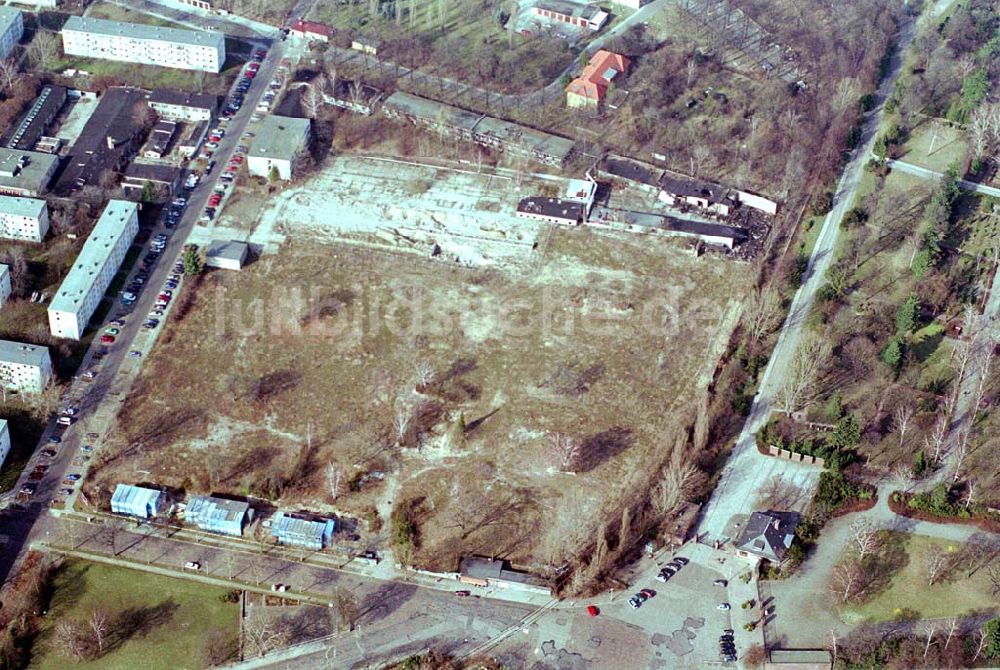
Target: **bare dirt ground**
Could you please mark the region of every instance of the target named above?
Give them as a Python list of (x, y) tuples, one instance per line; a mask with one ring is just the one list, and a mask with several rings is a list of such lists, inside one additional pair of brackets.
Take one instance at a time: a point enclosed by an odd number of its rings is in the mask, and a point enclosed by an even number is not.
[[(734, 322), (748, 268), (714, 256), (695, 258), (679, 243), (630, 235), (600, 235), (584, 229), (548, 229), (513, 217), (507, 207), (516, 185), (474, 174), (448, 173), (417, 188), (460, 226), (478, 229), (494, 220), (494, 238), (487, 243), (449, 248), (503, 266), (471, 268), (462, 263), (383, 251), (367, 241), (382, 234), (364, 217), (365, 198), (390, 203), (366, 217), (424, 216), (407, 205), (408, 181), (367, 172), (351, 184), (371, 190), (346, 198), (336, 172), (310, 194), (294, 193), (261, 215), (268, 229), (284, 231), (275, 248), (239, 273), (218, 271), (185, 285), (179, 303), (121, 411), (113, 443), (106, 446), (87, 486), (92, 496), (108, 495), (116, 482), (145, 480), (189, 490), (259, 495), (287, 506), (357, 514), (409, 505), (419, 528), (415, 562), (452, 570), (460, 553), (483, 552), (537, 565), (561, 554), (561, 546), (586, 529), (582, 519), (614, 503), (637, 474), (654, 462), (671, 429), (687, 417), (691, 400)], [(560, 473), (548, 439), (554, 432), (571, 435), (583, 444), (578, 474)], [(345, 201), (342, 209), (321, 209), (303, 200), (323, 191)], [(332, 501), (325, 472), (331, 462), (344, 472), (336, 501)], [(518, 240), (515, 262), (496, 251)], [(527, 242), (545, 232), (544, 257)]]

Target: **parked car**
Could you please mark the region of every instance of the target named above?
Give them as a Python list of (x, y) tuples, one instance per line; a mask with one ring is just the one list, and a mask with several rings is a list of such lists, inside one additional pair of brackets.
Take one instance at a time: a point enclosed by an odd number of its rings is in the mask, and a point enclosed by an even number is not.
[(192, 561), (187, 561), (184, 565), (184, 569), (195, 570), (195, 571), (200, 570), (201, 566), (200, 563)]
[(719, 603), (716, 608), (723, 611), (727, 611), (731, 609), (731, 607), (729, 603)]
[(720, 587), (727, 587), (728, 583), (727, 580), (723, 579), (718, 579), (713, 581), (713, 585)]
[(456, 592), (455, 590), (455, 595), (461, 597), (466, 597), (471, 596), (471, 591), (467, 590), (457, 590)]
[(638, 592), (646, 599), (655, 597), (656, 592), (651, 589), (645, 588)]
[(598, 616), (599, 610), (597, 606), (591, 604), (587, 606), (586, 610), (589, 616), (594, 617)]
[(49, 449), (45, 449), (40, 452), (42, 456), (49, 457), (49, 458), (54, 457), (58, 454), (57, 453), (56, 451), (50, 448)]
[(106, 335), (106, 334), (101, 336), (100, 343), (105, 344), (111, 344), (115, 342), (115, 337), (111, 335)]
[(120, 330), (117, 328), (113, 327), (109, 327), (105, 329), (104, 333), (108, 335), (116, 336), (116, 335), (120, 334)]
[(634, 609), (640, 608), (643, 602), (643, 601), (638, 598), (634, 596), (628, 600), (629, 605)]
[(136, 350), (133, 350), (129, 352), (129, 356), (135, 358), (141, 357), (142, 355), (140, 351)]
[(93, 451), (93, 447), (90, 445), (85, 444), (81, 446), (81, 450), (85, 453), (89, 453)]
[(77, 474), (73, 473), (75, 474), (70, 474), (66, 475), (66, 479), (70, 481), (77, 481), (82, 478), (80, 474)]

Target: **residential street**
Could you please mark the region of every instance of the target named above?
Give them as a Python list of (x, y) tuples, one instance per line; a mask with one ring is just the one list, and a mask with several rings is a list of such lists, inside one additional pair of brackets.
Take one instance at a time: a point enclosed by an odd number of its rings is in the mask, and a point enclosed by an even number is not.
[[(73, 464), (82, 455), (79, 449), (84, 444), (99, 445), (101, 440), (113, 426), (118, 409), (140, 372), (143, 358), (150, 352), (162, 327), (151, 331), (140, 330), (145, 316), (153, 307), (158, 293), (155, 288), (163, 285), (213, 191), (215, 178), (202, 180), (194, 190), (188, 193), (188, 204), (179, 223), (172, 233), (159, 221), (152, 233), (169, 232), (169, 240), (136, 303), (130, 307), (123, 307), (115, 294), (106, 298), (114, 302), (106, 321), (121, 317), (127, 321), (111, 347), (100, 344), (96, 337), (83, 359), (79, 371), (93, 370), (97, 376), (89, 382), (78, 376), (72, 381), (63, 398), (64, 405), (77, 405), (80, 410), (74, 425), (66, 429), (56, 428), (55, 419), (51, 420), (36, 449), (36, 455), (48, 443), (49, 435), (62, 434), (57, 457), (23, 511), (9, 510), (0, 517), (0, 534), (7, 536), (7, 543), (0, 559), (0, 575), (7, 580), (31, 543), (42, 538), (36, 522), (46, 515), (49, 504), (59, 496), (58, 492), (67, 473), (85, 474), (86, 466)], [(225, 164), (236, 149), (259, 100), (266, 90), (283, 56), (284, 43), (278, 41), (270, 50), (246, 96), (245, 103), (229, 124), (228, 131), (214, 154), (218, 164)], [(26, 467), (12, 493), (17, 492), (27, 480), (32, 467)], [(98, 363), (93, 355), (106, 347), (107, 355)], [(97, 329), (107, 325), (95, 321), (89, 327)], [(75, 487), (68, 501), (69, 506), (76, 500)], [(130, 357), (127, 352), (139, 350), (141, 357)], [(137, 266), (130, 271), (130, 277), (139, 271)], [(164, 318), (171, 318), (169, 308)]]
[(768, 420), (775, 405), (800, 342), (804, 325), (833, 256), (840, 231), (840, 222), (847, 210), (852, 207), (877, 133), (884, 115), (883, 106), (894, 86), (902, 65), (901, 55), (913, 39), (916, 31), (915, 22), (911, 21), (904, 27), (887, 73), (877, 92), (877, 105), (866, 117), (863, 128), (862, 141), (845, 168), (835, 192), (832, 209), (826, 216), (808, 263), (803, 283), (794, 297), (763, 375), (747, 419), (725, 466), (718, 484), (702, 511), (698, 532), (702, 540), (724, 539), (726, 525), (734, 514), (749, 513), (757, 492), (763, 489), (769, 479), (777, 475), (786, 477), (800, 488), (813, 486), (821, 469), (764, 456), (756, 450), (755, 435)]

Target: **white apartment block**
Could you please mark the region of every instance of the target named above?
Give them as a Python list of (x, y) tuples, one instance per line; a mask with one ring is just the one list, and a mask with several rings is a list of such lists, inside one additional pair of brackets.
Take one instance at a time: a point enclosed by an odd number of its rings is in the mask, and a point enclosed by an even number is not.
[(79, 340), (111, 281), (119, 269), (138, 230), (138, 209), (136, 203), (122, 200), (110, 200), (82, 249), (72, 268), (60, 286), (48, 309), (50, 331), (53, 336)]
[(6, 420), (0, 418), (0, 467), (4, 463), (9, 453), (11, 447), (11, 443), (8, 424)]
[(49, 230), (49, 217), (45, 200), (13, 196), (0, 196), (0, 237), (14, 240), (34, 242), (41, 242)]
[(0, 264), (0, 309), (4, 306), (8, 300), (12, 292), (12, 284), (10, 270), (9, 266), (4, 264)]
[(51, 379), (52, 369), (49, 353), (47, 347), (4, 340), (0, 340), (0, 382), (6, 389), (14, 389), (27, 394), (38, 393), (45, 389)]
[(0, 6), (0, 59), (5, 59), (9, 55), (13, 48), (19, 41), (23, 34), (23, 15), (21, 10), (5, 6)]
[(225, 37), (222, 33), (185, 30), (149, 25), (71, 16), (62, 27), (63, 50), (66, 54), (79, 56), (218, 73), (225, 62)]

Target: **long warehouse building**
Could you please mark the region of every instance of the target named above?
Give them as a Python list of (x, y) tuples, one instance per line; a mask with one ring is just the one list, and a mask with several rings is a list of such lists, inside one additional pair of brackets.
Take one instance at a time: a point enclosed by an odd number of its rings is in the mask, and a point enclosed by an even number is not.
[(187, 30), (76, 16), (70, 16), (61, 30), (63, 49), (66, 54), (95, 58), (217, 73), (221, 70), (225, 62), (225, 37), (222, 33)]
[(81, 251), (77, 259), (48, 308), (48, 316), (51, 335), (78, 341), (124, 259), (138, 230), (138, 209), (136, 203), (122, 200), (110, 200)]

